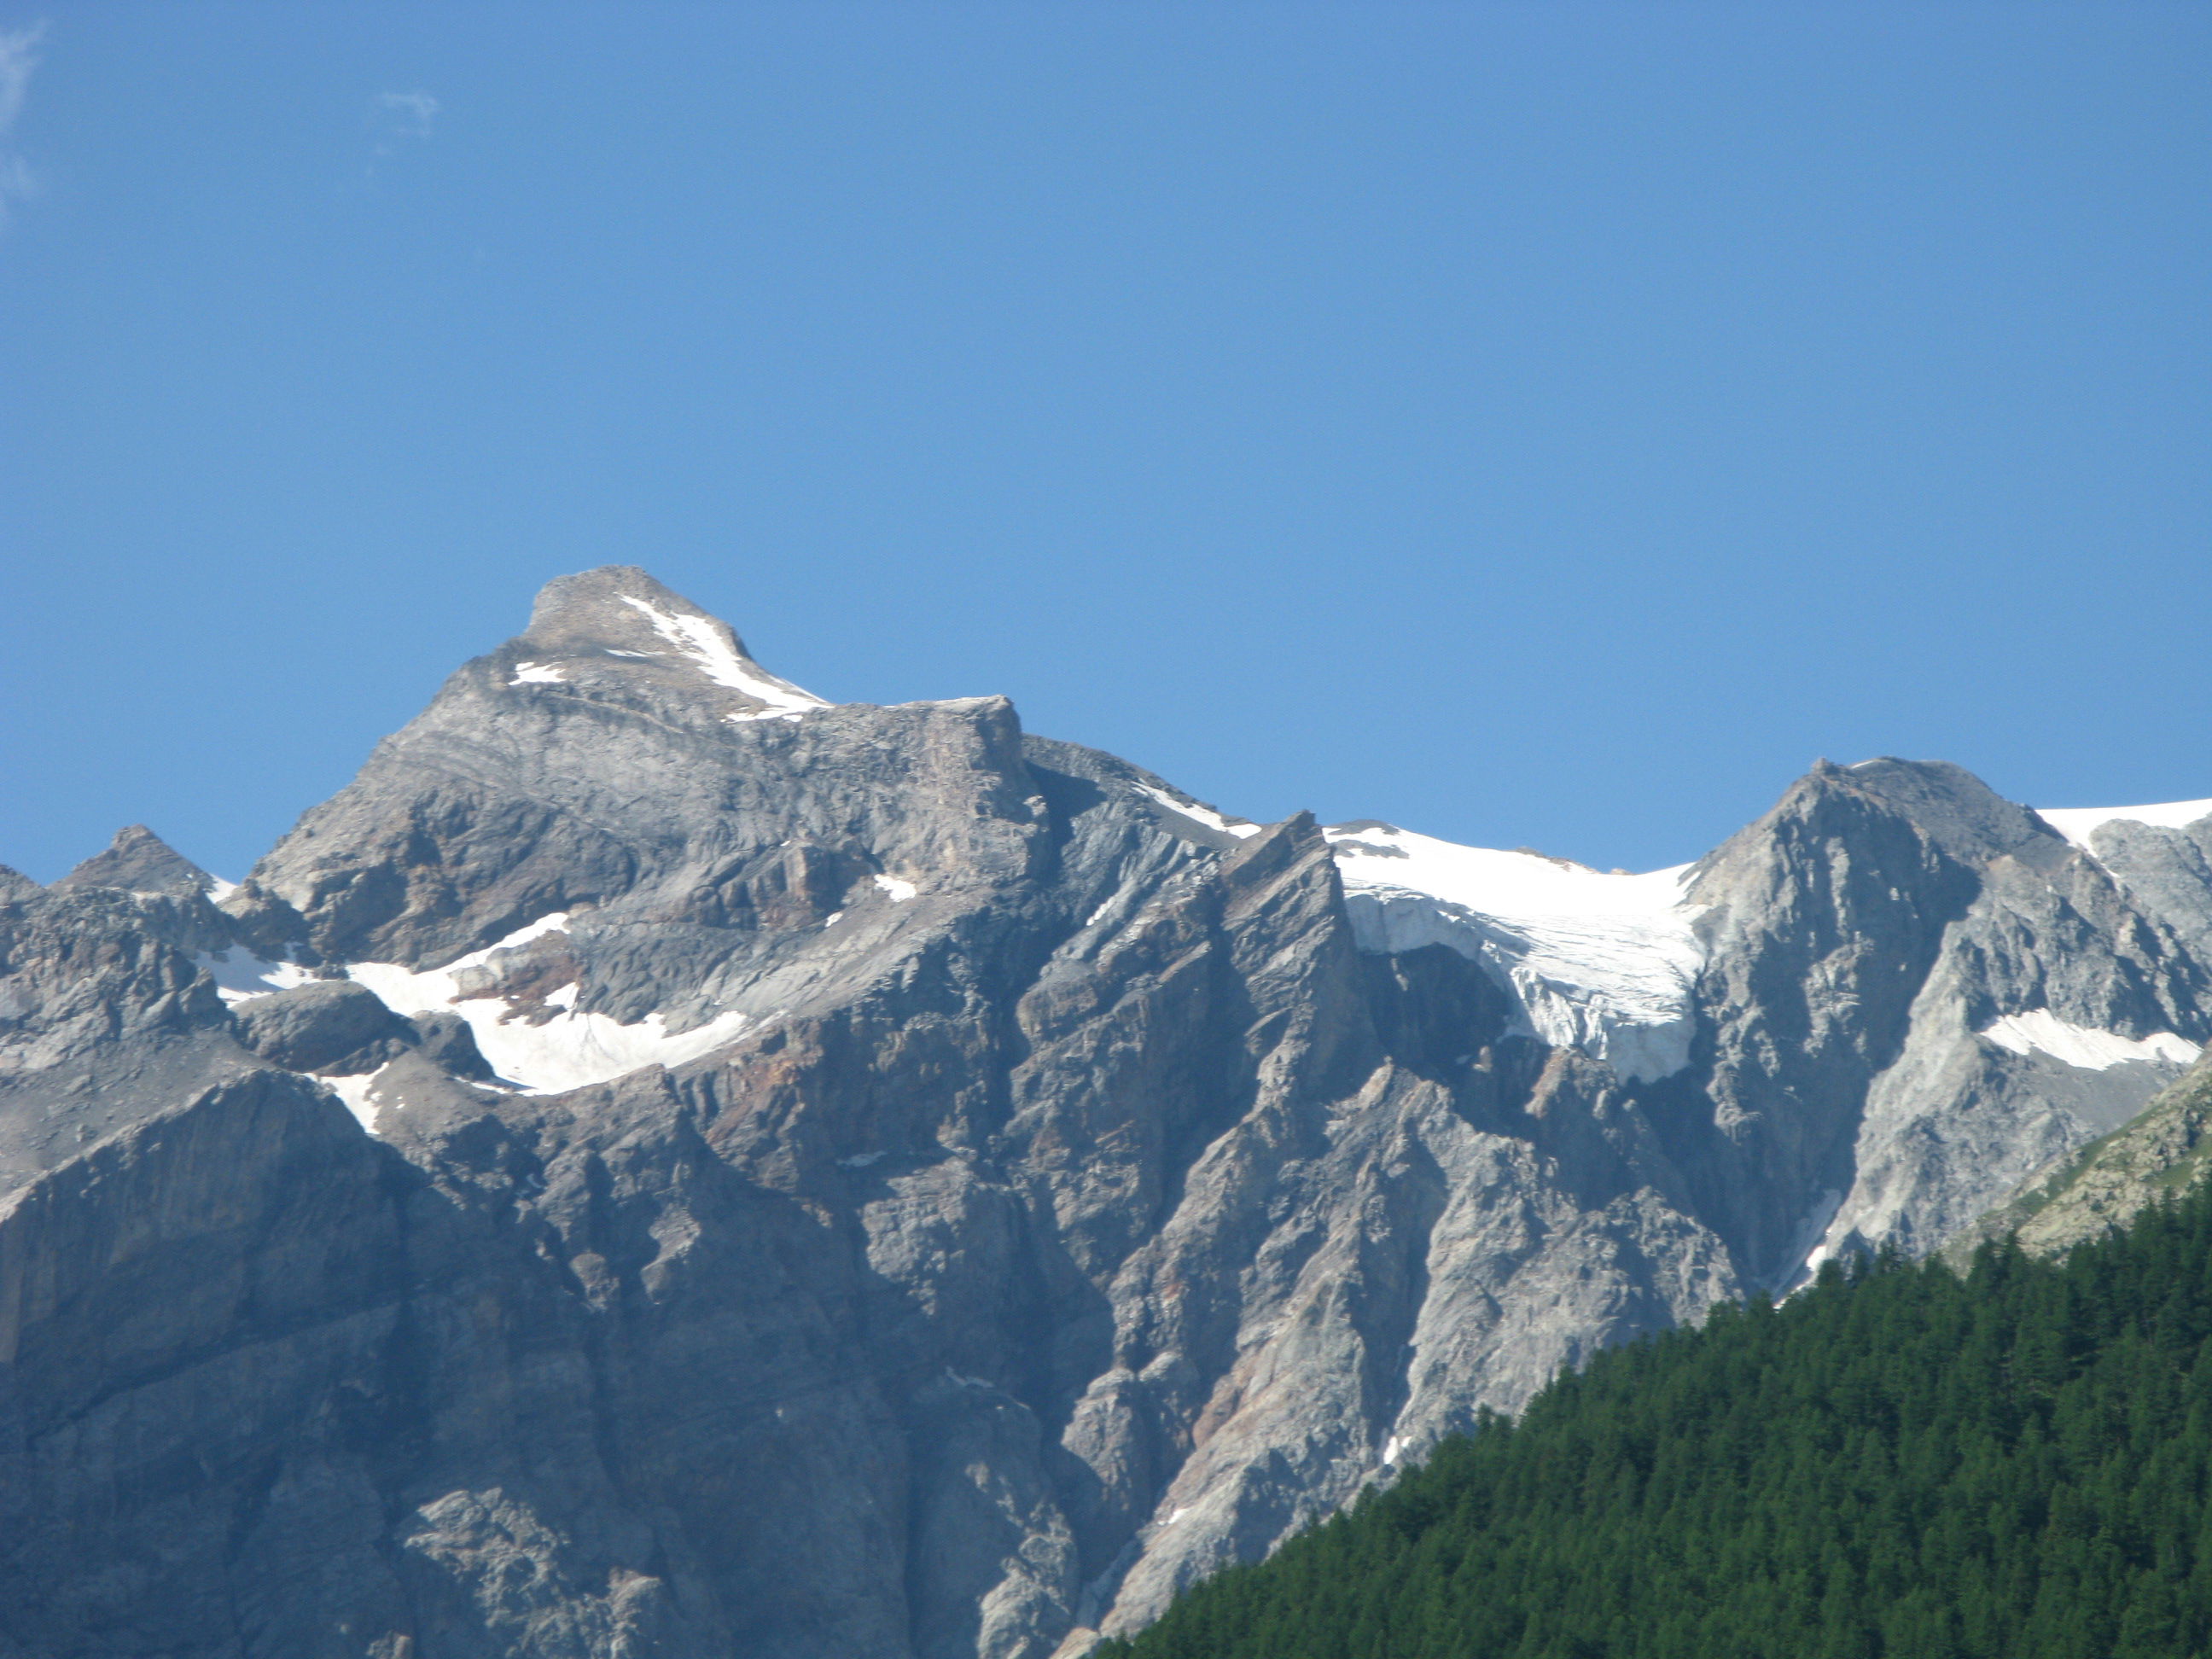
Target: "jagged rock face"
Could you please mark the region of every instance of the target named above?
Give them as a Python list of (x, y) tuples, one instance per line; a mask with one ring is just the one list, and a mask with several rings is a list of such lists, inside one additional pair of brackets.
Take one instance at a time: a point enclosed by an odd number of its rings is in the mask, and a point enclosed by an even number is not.
[(2212, 868), (2195, 830), (2104, 826), (2078, 847), (1952, 767), (1890, 762), (1820, 769), (1694, 871), (1613, 880), (1555, 860), (1436, 850), (1385, 826), (1233, 821), (1113, 757), (1024, 734), (1005, 701), (834, 707), (765, 673), (727, 629), (632, 568), (555, 582), (520, 638), (474, 662), (216, 906), (203, 875), (136, 835), (50, 890), (0, 881), (0, 1638), (29, 1655), (744, 1656), (1036, 1659), (1146, 1620), (1196, 1573), (1262, 1551), (1489, 1407), (1513, 1410), (1561, 1365), (1868, 1241), (1932, 1248), (1990, 1200), (2141, 1106), (2204, 1037)]
[(9, 1190), (248, 1062), (229, 1037), (229, 1018), (212, 980), (197, 965), (199, 954), (228, 943), (225, 919), (201, 896), (87, 886), (45, 890), (19, 878), (0, 883), (0, 1191)]
[[(1815, 771), (1765, 820), (1710, 860), (1692, 895), (1717, 905), (1713, 964), (1733, 981), (1702, 988), (1715, 1023), (1711, 1076), (1690, 1080), (1714, 1105), (1712, 1125), (1735, 1146), (1755, 1149), (1750, 1166), (1700, 1158), (1698, 1167), (1727, 1170), (1747, 1216), (1729, 1233), (1742, 1262), (1769, 1284), (1797, 1283), (1823, 1255), (1887, 1242), (1918, 1254), (1934, 1249), (2032, 1175), (2136, 1114), (2212, 1036), (2206, 963), (2110, 868), (1955, 768), (1881, 762)], [(1795, 856), (1797, 866), (1778, 882), (1751, 871)], [(1774, 1182), (1776, 1141), (1796, 1178)], [(2196, 892), (2195, 909), (2212, 915), (2212, 883)], [(1814, 1199), (1792, 1229), (1786, 1202)], [(2069, 1042), (2100, 1045), (2085, 1065)]]
[[(1690, 890), (1709, 955), (1698, 992), (1704, 1028), (1697, 1066), (1650, 1091), (1678, 1158), (1698, 1187), (1699, 1213), (1713, 1219), (1752, 1279), (1779, 1287), (1797, 1281), (1821, 1255), (1885, 1241), (1923, 1252), (1970, 1221), (2032, 1172), (2134, 1113), (2207, 1036), (2205, 969), (2166, 925), (2135, 905), (2107, 868), (1955, 767), (1880, 760), (1848, 769), (1823, 766), (1790, 791), (1774, 811), (1704, 862)], [(2061, 1026), (2131, 1040), (2172, 1033), (2182, 1041), (2100, 1071), (2063, 1064), (2027, 1042), (2015, 1053), (1982, 1034), (2036, 1014)], [(2194, 902), (2212, 914), (2212, 884)]]

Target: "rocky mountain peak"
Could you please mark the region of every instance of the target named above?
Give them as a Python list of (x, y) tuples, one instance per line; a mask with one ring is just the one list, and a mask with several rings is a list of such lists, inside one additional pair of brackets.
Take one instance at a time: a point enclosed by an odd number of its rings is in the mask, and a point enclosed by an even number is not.
[(745, 708), (766, 718), (830, 706), (825, 700), (770, 673), (756, 662), (732, 628), (635, 566), (606, 566), (553, 580), (538, 592), (527, 630), (494, 655), (494, 663), (508, 672), (510, 686), (586, 682), (615, 669), (737, 693)]
[(1968, 770), (1951, 763), (1880, 757), (1843, 769), (1828, 769), (1847, 787), (1869, 796), (1911, 821), (1943, 852), (1962, 863), (1978, 866), (2003, 854), (2063, 854), (2064, 839), (2028, 808), (2003, 799)]
[(132, 824), (119, 830), (106, 849), (84, 860), (52, 884), (57, 890), (68, 890), (95, 887), (117, 888), (137, 891), (196, 894), (210, 891), (220, 884), (213, 876), (179, 854), (144, 824)]
[(1846, 867), (1832, 864), (1835, 848), (1849, 848), (1862, 903), (1887, 896), (1934, 915), (1967, 902), (1978, 871), (2008, 854), (2041, 869), (2061, 864), (2067, 855), (2066, 842), (2031, 809), (2004, 799), (1968, 770), (1952, 763), (1881, 757), (1842, 767), (1823, 758), (1786, 790), (1772, 809), (1693, 866), (1690, 895), (1702, 905), (1724, 905), (1753, 891), (1780, 892), (1825, 869), (1832, 876)]
[[(310, 1653), (458, 1659), (489, 1651), (670, 1659), (1072, 1659), (1153, 1617), (1182, 1583), (1272, 1545), (1603, 1346), (1886, 1242), (1921, 1252), (2136, 1113), (2212, 1043), (2212, 800), (2057, 814), (2061, 836), (1953, 765), (1893, 759), (1817, 767), (1755, 823), (1693, 866), (1610, 874), (1538, 854), (1457, 846), (1383, 823), (1239, 819), (1127, 761), (1026, 732), (1005, 700), (829, 704), (766, 672), (729, 628), (635, 568), (608, 566), (550, 583), (523, 634), (469, 663), (213, 907), (191, 866), (136, 825), (52, 891), (0, 876), (0, 1655)], [(2114, 1177), (2132, 1190), (2203, 1127), (2192, 1105)]]

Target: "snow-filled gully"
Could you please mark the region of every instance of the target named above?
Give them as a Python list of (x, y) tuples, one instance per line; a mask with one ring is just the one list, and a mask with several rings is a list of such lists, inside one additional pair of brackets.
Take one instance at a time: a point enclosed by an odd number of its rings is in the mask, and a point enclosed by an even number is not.
[[(394, 1012), (408, 1017), (435, 1012), (457, 1012), (466, 1022), (481, 1053), (498, 1076), (529, 1094), (550, 1094), (605, 1082), (650, 1065), (672, 1066), (702, 1056), (735, 1038), (751, 1023), (749, 1016), (733, 1011), (688, 1031), (669, 1032), (659, 1012), (627, 1025), (605, 1014), (575, 1009), (576, 985), (562, 987), (544, 1000), (557, 1012), (538, 1024), (517, 1018), (517, 1004), (494, 994), (464, 995), (459, 981), (468, 970), (485, 965), (494, 955), (566, 928), (568, 915), (556, 912), (441, 969), (418, 972), (396, 963), (356, 963), (344, 968), (345, 975), (372, 991)], [(231, 1004), (308, 982), (314, 975), (292, 963), (264, 962), (240, 948), (199, 962), (216, 977), (219, 994)], [(373, 1076), (319, 1079), (338, 1094), (365, 1127), (374, 1127)]]

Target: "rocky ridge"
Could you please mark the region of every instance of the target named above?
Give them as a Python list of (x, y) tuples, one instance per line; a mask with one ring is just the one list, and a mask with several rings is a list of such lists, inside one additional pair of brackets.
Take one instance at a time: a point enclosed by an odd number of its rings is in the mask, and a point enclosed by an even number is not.
[(2011, 1237), (2031, 1255), (2054, 1255), (2129, 1224), (2145, 1208), (2197, 1187), (2212, 1168), (2212, 1060), (2200, 1060), (2186, 1075), (2160, 1095), (2134, 1121), (2084, 1148), (2072, 1161), (1990, 1212), (1943, 1247), (1945, 1258), (1963, 1269), (1981, 1242)]
[(358, 1656), (822, 1655), (1039, 1659), (1148, 1620), (1194, 1574), (1249, 1556), (1597, 1347), (1886, 1240), (1925, 1252), (2135, 1115), (2212, 1040), (2212, 817), (2032, 813), (1942, 763), (1820, 764), (1760, 820), (1694, 866), (1638, 877), (1434, 842), (1387, 825), (1238, 821), (1120, 759), (1024, 733), (1005, 700), (835, 706), (766, 672), (726, 627), (634, 568), (613, 567), (552, 583), (520, 637), (459, 669), (428, 707), (228, 891), (138, 830), (52, 888), (0, 880), (0, 1653)]

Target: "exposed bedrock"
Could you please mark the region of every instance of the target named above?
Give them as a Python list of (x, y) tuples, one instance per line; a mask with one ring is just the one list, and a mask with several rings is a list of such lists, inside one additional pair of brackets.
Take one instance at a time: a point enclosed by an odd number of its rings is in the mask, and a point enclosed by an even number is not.
[(0, 883), (0, 1638), (28, 1656), (761, 1656), (763, 1659), (1040, 1659), (1148, 1619), (1196, 1574), (1261, 1553), (1490, 1408), (1514, 1410), (1564, 1364), (1886, 1238), (1923, 1251), (2133, 1113), (2205, 1042), (2212, 869), (2192, 828), (2106, 825), (2073, 842), (1951, 766), (1889, 761), (1818, 769), (1698, 866), (1637, 878), (1298, 817), (1269, 827), (1228, 817), (1124, 761), (1024, 733), (1005, 700), (833, 706), (766, 673), (732, 632), (636, 570), (614, 567), (553, 584), (523, 636), (469, 665), (230, 892), (135, 834), (53, 889)]

